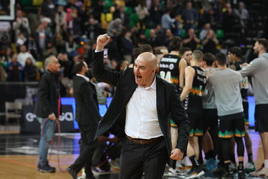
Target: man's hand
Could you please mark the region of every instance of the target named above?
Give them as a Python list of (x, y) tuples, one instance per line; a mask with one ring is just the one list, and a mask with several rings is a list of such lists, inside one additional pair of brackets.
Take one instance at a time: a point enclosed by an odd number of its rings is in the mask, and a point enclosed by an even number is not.
[(54, 113), (53, 113), (49, 115), (48, 118), (50, 120), (56, 120), (56, 117)]
[(111, 38), (111, 37), (106, 34), (102, 34), (104, 35), (99, 35), (97, 39), (96, 50), (97, 51), (102, 51), (106, 45), (110, 42)]
[(99, 143), (103, 143), (107, 141), (108, 139), (108, 137), (104, 136), (98, 136), (97, 140), (98, 140)]
[(175, 160), (182, 160), (183, 159), (183, 155), (184, 155), (182, 151), (180, 149), (176, 148), (171, 151), (170, 159)]

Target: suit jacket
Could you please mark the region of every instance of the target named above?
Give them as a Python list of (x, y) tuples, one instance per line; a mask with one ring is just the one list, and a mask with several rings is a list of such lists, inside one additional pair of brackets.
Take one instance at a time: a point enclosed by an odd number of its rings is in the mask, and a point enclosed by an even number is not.
[(60, 83), (59, 79), (58, 74), (53, 73), (49, 71), (46, 71), (42, 77), (40, 81), (38, 90), (36, 103), (35, 106), (35, 114), (39, 117), (44, 118), (46, 118), (50, 115), (48, 114), (54, 113), (58, 118), (58, 108), (59, 108), (58, 104), (60, 96)]
[[(126, 113), (126, 107), (137, 86), (135, 80), (133, 70), (129, 68), (122, 73), (110, 71), (104, 68), (103, 59), (103, 52), (95, 52), (95, 61), (93, 67), (93, 73), (97, 80), (106, 82), (111, 84), (117, 86), (116, 92), (112, 101), (109, 107), (100, 124), (97, 132), (97, 136), (101, 135), (109, 130), (118, 136), (122, 137), (126, 136), (124, 131), (125, 127)], [(171, 150), (170, 127), (169, 122), (170, 117), (174, 122), (178, 124), (179, 128), (179, 135), (178, 139), (177, 148), (181, 149), (185, 153), (188, 141), (188, 136), (190, 128), (188, 119), (186, 118), (186, 114), (184, 109), (179, 101), (175, 86), (166, 82), (159, 77), (156, 77), (156, 90), (157, 110), (158, 118), (161, 130), (164, 135), (165, 140), (168, 151), (170, 152)]]
[(76, 119), (78, 122), (80, 128), (85, 128), (90, 129), (90, 134), (87, 134), (91, 136), (90, 139), (94, 140), (97, 128), (100, 118), (98, 106), (97, 96), (96, 89), (94, 84), (90, 82), (88, 82), (83, 78), (80, 76), (74, 76), (73, 81), (74, 96), (76, 101)]

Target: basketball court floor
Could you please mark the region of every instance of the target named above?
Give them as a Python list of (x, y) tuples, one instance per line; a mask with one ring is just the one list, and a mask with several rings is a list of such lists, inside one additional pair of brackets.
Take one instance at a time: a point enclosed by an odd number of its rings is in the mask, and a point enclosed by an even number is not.
[[(19, 134), (19, 126), (0, 126), (0, 179), (68, 179), (72, 177), (67, 173), (66, 169), (77, 157), (79, 153), (79, 144), (78, 144), (80, 137), (79, 133), (66, 133), (56, 134), (54, 139), (54, 143), (51, 148), (49, 152), (49, 160), (51, 165), (57, 167), (57, 172), (54, 174), (49, 174), (39, 173), (36, 168), (37, 164), (38, 155), (38, 147), (39, 135), (25, 135)], [(253, 146), (253, 154), (256, 167), (259, 168), (262, 164), (263, 161), (262, 148), (259, 135), (253, 129), (249, 131), (252, 140)], [(249, 122), (250, 126), (254, 126), (254, 100), (251, 96), (248, 98), (249, 102)], [(107, 174), (95, 175), (99, 179), (117, 179), (119, 175), (119, 170), (114, 170)], [(107, 107), (100, 106), (101, 116), (105, 113)], [(170, 179), (175, 177), (163, 177), (166, 179)], [(252, 177), (246, 177), (249, 178), (254, 178)], [(110, 99), (107, 101), (110, 102)]]
[[(79, 153), (79, 146), (78, 142), (80, 137), (78, 133), (65, 133), (57, 134), (54, 139), (55, 143), (49, 152), (49, 158), (50, 164), (57, 168), (57, 172), (54, 174), (49, 174), (39, 173), (36, 168), (37, 164), (38, 143), (39, 137), (38, 135), (22, 135), (17, 133), (13, 134), (4, 134), (4, 133), (0, 135), (0, 179), (66, 179), (71, 178), (66, 169), (75, 159)], [(261, 165), (263, 159), (262, 152), (262, 148), (260, 144), (260, 139), (258, 134), (254, 130), (250, 130), (250, 135), (253, 142), (254, 159), (256, 164), (257, 168)], [(118, 179), (118, 171), (114, 171), (108, 174), (98, 175), (97, 176), (98, 179)], [(57, 143), (60, 135), (60, 144)], [(167, 178), (175, 178), (173, 177), (164, 177)]]

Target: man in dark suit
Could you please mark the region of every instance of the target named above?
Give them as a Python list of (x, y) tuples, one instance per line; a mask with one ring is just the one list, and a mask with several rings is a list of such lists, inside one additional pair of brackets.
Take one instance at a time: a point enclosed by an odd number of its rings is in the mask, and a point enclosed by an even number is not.
[[(149, 52), (145, 52), (139, 55), (135, 61), (133, 70), (129, 68), (120, 73), (108, 70), (104, 68), (103, 59), (103, 48), (110, 42), (110, 37), (106, 34), (97, 37), (97, 44), (95, 52), (95, 60), (93, 68), (93, 73), (97, 79), (111, 84), (117, 87), (113, 100), (102, 120), (97, 131), (97, 137), (108, 131), (110, 131), (122, 139), (123, 145), (121, 153), (120, 170), (120, 179), (141, 178), (143, 173), (146, 179), (158, 179), (162, 178), (168, 157), (174, 160), (181, 160), (186, 150), (188, 139), (189, 127), (189, 123), (186, 117), (184, 109), (180, 103), (175, 87), (156, 76), (157, 66), (157, 61), (156, 56)], [(175, 149), (171, 150), (171, 145), (169, 123), (170, 117), (179, 127), (179, 135), (177, 145)]]
[(54, 135), (55, 127), (55, 122), (59, 115), (59, 108), (60, 88), (59, 73), (60, 69), (60, 65), (57, 58), (54, 56), (49, 56), (45, 61), (45, 65), (46, 71), (42, 77), (40, 81), (38, 91), (36, 104), (35, 109), (35, 113), (38, 119), (41, 124), (41, 135), (39, 143), (39, 157), (38, 168), (39, 172), (52, 173), (56, 172), (55, 167), (51, 167), (48, 163), (47, 155), (49, 147), (49, 143), (52, 139)]
[(72, 165), (67, 169), (71, 176), (76, 179), (79, 171), (85, 166), (86, 179), (91, 179), (95, 178), (91, 170), (91, 163), (92, 157), (95, 147), (95, 143), (94, 139), (100, 118), (98, 106), (97, 95), (96, 91), (95, 86), (89, 79), (86, 74), (89, 70), (87, 65), (84, 61), (77, 63), (74, 70), (76, 74), (74, 77), (73, 82), (74, 95), (76, 102), (76, 117), (80, 130), (81, 135), (80, 144), (80, 155)]

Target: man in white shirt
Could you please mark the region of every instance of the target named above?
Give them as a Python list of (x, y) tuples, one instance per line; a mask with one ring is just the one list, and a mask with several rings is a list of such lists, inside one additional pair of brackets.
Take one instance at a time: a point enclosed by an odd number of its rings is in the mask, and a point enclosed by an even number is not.
[(20, 53), (19, 53), (17, 58), (19, 63), (24, 67), (26, 62), (27, 58), (31, 58), (31, 59), (34, 65), (36, 61), (35, 60), (31, 53), (28, 52), (27, 49), (26, 45), (21, 45), (20, 48)]
[[(166, 82), (160, 78), (156, 76), (157, 68), (157, 61), (156, 56), (149, 52), (145, 52), (139, 55), (135, 61), (134, 68), (129, 68), (122, 72), (115, 72), (104, 68), (103, 59), (103, 48), (109, 43), (110, 38), (107, 34), (98, 36), (95, 57), (95, 61), (93, 67), (93, 73), (97, 80), (106, 82), (117, 87), (116, 93), (110, 106), (103, 118), (97, 131), (97, 137), (108, 131), (112, 132), (117, 136), (121, 138), (123, 144), (122, 147), (120, 166), (121, 168), (120, 179), (137, 178), (141, 178), (144, 172), (145, 178), (154, 179), (161, 179), (163, 175), (166, 163), (169, 157), (174, 160), (181, 160), (186, 150), (188, 139), (189, 127), (189, 123), (185, 115), (185, 111), (179, 101), (175, 86)], [(179, 125), (179, 135), (176, 148), (171, 151), (171, 145), (169, 123), (169, 119), (173, 119), (175, 123)]]

